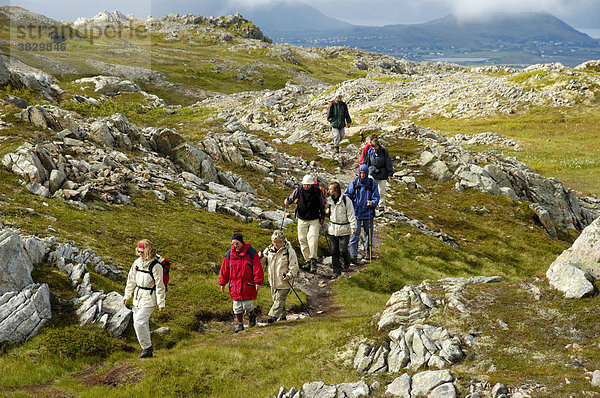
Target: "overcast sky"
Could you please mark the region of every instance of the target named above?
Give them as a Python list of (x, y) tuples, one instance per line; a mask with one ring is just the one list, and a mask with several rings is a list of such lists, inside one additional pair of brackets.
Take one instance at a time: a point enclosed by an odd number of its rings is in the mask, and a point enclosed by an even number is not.
[[(403, 23), (419, 23), (442, 17), (454, 13), (465, 18), (476, 17), (490, 11), (547, 11), (566, 21), (574, 27), (600, 28), (600, 0), (286, 0), (294, 2), (302, 1), (318, 9), (326, 15), (355, 24), (366, 25), (379, 25)], [(126, 14), (132, 13), (139, 18), (151, 15), (158, 17), (170, 12), (181, 13), (195, 13), (215, 16), (235, 2), (250, 5), (273, 4), (275, 0), (104, 0), (65, 0), (59, 1), (37, 0), (0, 0), (0, 5), (16, 5), (45, 15), (54, 19), (72, 21), (81, 16), (90, 17), (103, 10), (118, 10)]]

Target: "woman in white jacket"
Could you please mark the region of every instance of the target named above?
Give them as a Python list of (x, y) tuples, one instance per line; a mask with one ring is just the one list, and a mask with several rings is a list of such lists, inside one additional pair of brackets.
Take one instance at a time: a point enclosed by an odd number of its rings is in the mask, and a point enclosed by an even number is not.
[(339, 182), (330, 182), (328, 189), (329, 197), (326, 204), (326, 212), (329, 216), (330, 220), (330, 224), (328, 227), (328, 232), (330, 248), (332, 255), (332, 266), (335, 277), (341, 275), (341, 261), (340, 257), (343, 258), (343, 268), (347, 269), (350, 263), (349, 244), (350, 236), (356, 232), (357, 224), (352, 200), (341, 194), (341, 188)]
[(275, 230), (271, 236), (272, 244), (260, 253), (262, 265), (268, 269), (268, 278), (271, 289), (273, 304), (269, 312), (268, 323), (286, 319), (286, 309), (285, 305), (286, 299), (294, 279), (297, 275), (299, 270), (297, 255), (291, 244), (285, 238), (283, 231), (279, 230)]
[(124, 295), (123, 303), (126, 304), (129, 299), (133, 296), (133, 321), (135, 332), (142, 349), (141, 358), (148, 358), (153, 356), (153, 349), (150, 334), (149, 319), (157, 305), (161, 312), (165, 306), (165, 286), (163, 282), (163, 270), (161, 265), (158, 261), (155, 249), (149, 240), (145, 239), (140, 241), (135, 251), (139, 257), (135, 260), (129, 272)]

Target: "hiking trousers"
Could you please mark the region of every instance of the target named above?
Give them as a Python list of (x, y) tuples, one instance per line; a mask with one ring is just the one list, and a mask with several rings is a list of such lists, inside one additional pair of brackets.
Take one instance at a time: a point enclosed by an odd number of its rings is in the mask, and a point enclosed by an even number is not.
[(151, 315), (154, 311), (155, 307), (145, 307), (139, 308), (133, 305), (133, 323), (137, 338), (140, 345), (142, 349), (146, 349), (152, 346), (151, 339), (150, 329), (149, 324), (149, 320)]
[(336, 128), (332, 127), (331, 131), (333, 140), (334, 147), (339, 147), (341, 140), (344, 138), (345, 134), (345, 129), (344, 127), (340, 128)]
[(363, 230), (364, 234), (364, 246), (365, 254), (368, 258), (369, 254), (369, 249), (371, 243), (369, 237), (373, 235), (373, 226), (374, 222), (373, 217), (369, 219), (357, 219), (357, 226), (356, 233), (351, 236), (350, 239), (349, 251), (351, 257), (357, 257), (358, 250), (358, 246), (360, 238), (361, 230)]
[(303, 257), (307, 261), (311, 259), (317, 259), (318, 249), (318, 241), (320, 229), (320, 223), (319, 219), (311, 220), (306, 220), (298, 219), (298, 239)]
[(378, 205), (378, 206), (382, 208), (382, 209), (385, 208), (385, 195), (387, 184), (387, 179), (382, 179), (384, 180), (375, 180), (378, 186), (378, 187), (380, 198)]
[(282, 318), (286, 316), (286, 299), (290, 289), (273, 289), (272, 287), (271, 291), (273, 302), (273, 304), (268, 314), (271, 317), (278, 318)]
[(349, 245), (350, 235), (338, 236), (329, 235), (330, 250), (332, 255), (332, 266), (333, 272), (339, 275), (341, 272), (341, 258), (343, 258), (345, 268), (349, 265), (350, 261)]

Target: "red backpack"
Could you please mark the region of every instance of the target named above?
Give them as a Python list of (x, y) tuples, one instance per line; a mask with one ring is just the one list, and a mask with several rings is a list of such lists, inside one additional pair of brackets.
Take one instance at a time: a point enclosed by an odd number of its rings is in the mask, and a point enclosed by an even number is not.
[(150, 274), (153, 280), (155, 286), (151, 289), (156, 289), (156, 284), (152, 270), (155, 264), (159, 264), (162, 266), (163, 272), (163, 282), (165, 287), (165, 291), (169, 290), (167, 286), (169, 282), (170, 263), (166, 258), (157, 255), (154, 261), (150, 264), (149, 268)]

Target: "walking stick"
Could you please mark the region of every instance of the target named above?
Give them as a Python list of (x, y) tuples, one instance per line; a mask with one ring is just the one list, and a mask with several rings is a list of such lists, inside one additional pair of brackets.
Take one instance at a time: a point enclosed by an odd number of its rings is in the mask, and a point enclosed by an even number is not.
[(373, 241), (372, 243), (373, 229), (374, 218), (373, 215), (370, 219), (369, 232), (370, 237), (369, 238), (369, 264), (371, 264), (372, 254), (372, 249)]
[[(301, 304), (310, 317), (312, 317), (311, 313), (310, 312), (299, 296), (296, 291), (288, 279), (288, 284), (291, 288), (294, 293), (299, 300)], [(286, 275), (285, 272), (284, 274), (283, 272), (282, 274), (285, 279)]]
[(281, 224), (280, 230), (282, 230), (283, 232), (284, 223), (287, 210), (287, 205), (286, 203), (284, 210), (284, 212)]

